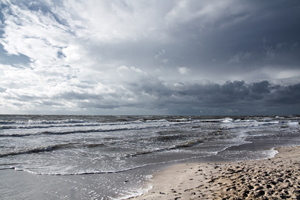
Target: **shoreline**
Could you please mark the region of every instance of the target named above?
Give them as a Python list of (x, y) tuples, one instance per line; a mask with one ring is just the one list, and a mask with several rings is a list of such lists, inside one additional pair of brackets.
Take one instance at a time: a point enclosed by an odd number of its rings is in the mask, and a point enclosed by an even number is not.
[(260, 160), (249, 160), (234, 162), (189, 163), (173, 165), (154, 174), (151, 180), (152, 189), (140, 196), (129, 198), (128, 199), (144, 200), (157, 199), (245, 199), (300, 199), (300, 146), (292, 146), (290, 147), (280, 147), (275, 149), (279, 152), (272, 158)]

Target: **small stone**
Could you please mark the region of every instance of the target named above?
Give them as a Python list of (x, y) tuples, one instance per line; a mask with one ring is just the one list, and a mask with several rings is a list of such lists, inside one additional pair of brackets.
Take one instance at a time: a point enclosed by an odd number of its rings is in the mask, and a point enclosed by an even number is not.
[(255, 197), (257, 198), (262, 196), (265, 195), (265, 191), (261, 190), (260, 191), (256, 191), (254, 194)]
[(272, 186), (268, 184), (268, 185), (265, 186), (269, 189), (273, 187)]
[(254, 189), (256, 190), (261, 190), (265, 189), (261, 186), (259, 186)]
[(281, 178), (278, 178), (277, 181), (278, 182), (282, 182), (285, 181)]

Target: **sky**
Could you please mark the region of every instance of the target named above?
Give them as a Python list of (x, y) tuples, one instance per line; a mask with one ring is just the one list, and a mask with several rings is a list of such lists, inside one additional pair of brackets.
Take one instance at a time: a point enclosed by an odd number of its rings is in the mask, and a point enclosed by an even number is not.
[(282, 0), (263, 1), (259, 0), (245, 1), (233, 0), (87, 0), (0, 0), (0, 114), (75, 114), (108, 115), (281, 115), (300, 114), (300, 1)]

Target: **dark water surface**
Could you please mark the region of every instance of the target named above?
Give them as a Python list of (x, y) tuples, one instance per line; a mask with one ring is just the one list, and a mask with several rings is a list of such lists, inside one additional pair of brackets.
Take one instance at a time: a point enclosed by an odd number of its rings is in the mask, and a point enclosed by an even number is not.
[(262, 159), (274, 156), (276, 152), (273, 147), (296, 145), (300, 144), (300, 129), (299, 125), (300, 117), (296, 116), (270, 116), (266, 117), (252, 116), (219, 117), (203, 116), (68, 116), (14, 115), (0, 115), (0, 194), (5, 199), (38, 199), (42, 196), (46, 199), (112, 199), (137, 194), (142, 192), (143, 183), (157, 170), (172, 164), (182, 162), (202, 162), (224, 160)]

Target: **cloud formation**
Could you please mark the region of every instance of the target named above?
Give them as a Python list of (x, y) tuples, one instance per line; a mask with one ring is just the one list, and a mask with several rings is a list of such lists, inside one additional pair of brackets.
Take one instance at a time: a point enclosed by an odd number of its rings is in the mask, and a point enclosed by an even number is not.
[(88, 114), (291, 114), (300, 112), (299, 90), (300, 76), (300, 28), (297, 23), (300, 16), (300, 3), (277, 0), (270, 2), (253, 1), (242, 2), (235, 0), (213, 1), (180, 0), (162, 1), (157, 0), (141, 1), (114, 0), (110, 1), (87, 0), (83, 1), (67, 0), (62, 2), (53, 0), (44, 1), (38, 0), (3, 0), (0, 4), (1, 9), (0, 20), (0, 103), (1, 113)]

